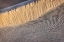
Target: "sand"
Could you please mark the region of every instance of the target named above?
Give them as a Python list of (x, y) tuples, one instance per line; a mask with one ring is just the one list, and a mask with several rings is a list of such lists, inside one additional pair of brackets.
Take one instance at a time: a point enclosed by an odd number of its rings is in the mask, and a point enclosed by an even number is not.
[(49, 10), (53, 9), (58, 6), (64, 2), (64, 0), (39, 0), (35, 2), (31, 2), (30, 4), (25, 5), (13, 10), (2, 13), (0, 13), (0, 27), (8, 26), (12, 26), (26, 23), (30, 21), (34, 20), (38, 18), (42, 15), (46, 15), (44, 13), (48, 12)]

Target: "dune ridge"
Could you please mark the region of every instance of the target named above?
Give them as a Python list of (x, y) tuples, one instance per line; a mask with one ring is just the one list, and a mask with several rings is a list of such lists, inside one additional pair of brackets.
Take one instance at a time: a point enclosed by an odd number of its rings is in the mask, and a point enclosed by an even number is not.
[(1, 13), (0, 14), (0, 27), (9, 26), (18, 25), (19, 24), (23, 24), (32, 20), (34, 20), (41, 16), (41, 15), (45, 15), (43, 14), (52, 9), (53, 9), (58, 6), (64, 2), (64, 0), (39, 0), (35, 2), (31, 2), (31, 3), (24, 6), (22, 6), (18, 8), (7, 12)]

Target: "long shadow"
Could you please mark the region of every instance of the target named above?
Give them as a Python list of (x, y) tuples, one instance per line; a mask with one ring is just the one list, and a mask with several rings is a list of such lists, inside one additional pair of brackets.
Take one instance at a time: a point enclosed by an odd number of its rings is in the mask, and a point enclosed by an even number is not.
[(0, 5), (1, 3), (0, 8), (0, 13), (12, 10), (17, 8), (21, 6), (29, 4), (29, 3), (37, 1), (38, 0), (0, 0)]
[(9, 27), (5, 27), (0, 29), (0, 42), (64, 42), (64, 3), (62, 4), (53, 10), (47, 13), (43, 16), (42, 16), (37, 19), (33, 21), (31, 21), (25, 24), (17, 26), (11, 27), (13, 26)]

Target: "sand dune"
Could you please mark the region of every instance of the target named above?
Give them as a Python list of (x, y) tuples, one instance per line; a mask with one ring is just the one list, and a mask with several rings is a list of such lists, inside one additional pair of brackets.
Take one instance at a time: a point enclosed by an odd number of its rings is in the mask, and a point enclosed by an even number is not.
[(0, 42), (64, 42), (64, 3), (58, 7), (57, 8), (52, 10), (48, 12), (44, 15), (43, 15), (37, 19), (33, 21), (31, 21), (27, 23), (22, 25), (12, 26), (11, 26), (0, 28)]
[(43, 14), (47, 12), (52, 9), (53, 9), (58, 6), (64, 2), (64, 0), (38, 0), (38, 2), (31, 2), (31, 3), (24, 6), (22, 6), (18, 8), (7, 12), (1, 13), (0, 14), (0, 27), (8, 26), (12, 26), (20, 24), (23, 24), (32, 20), (34, 20), (38, 18), (42, 15), (45, 15)]

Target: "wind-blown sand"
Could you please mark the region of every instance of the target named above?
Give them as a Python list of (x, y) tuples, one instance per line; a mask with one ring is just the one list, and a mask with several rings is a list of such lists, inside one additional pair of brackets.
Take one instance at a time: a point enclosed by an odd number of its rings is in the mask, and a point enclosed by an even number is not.
[(37, 19), (35, 20), (22, 25), (12, 26), (14, 27), (11, 26), (0, 28), (0, 42), (64, 42), (64, 2), (63, 4), (55, 9), (48, 12), (44, 15), (43, 15)]
[(49, 10), (53, 9), (64, 2), (64, 0), (51, 0), (53, 1), (49, 0), (38, 0), (38, 2), (31, 2), (31, 3), (24, 6), (22, 6), (18, 8), (7, 12), (1, 13), (0, 14), (0, 27), (8, 26), (12, 26), (26, 23), (30, 21), (34, 20), (38, 18), (42, 15), (46, 15), (44, 13), (48, 12)]

